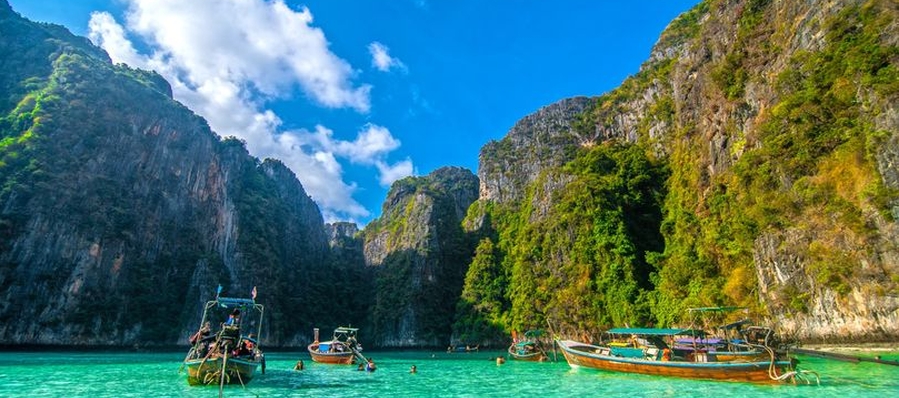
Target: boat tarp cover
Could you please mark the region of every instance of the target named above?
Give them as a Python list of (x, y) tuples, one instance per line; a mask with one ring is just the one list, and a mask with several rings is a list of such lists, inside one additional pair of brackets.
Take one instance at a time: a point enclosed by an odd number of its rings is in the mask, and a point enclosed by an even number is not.
[(701, 344), (720, 344), (726, 341), (720, 338), (690, 338), (680, 338), (676, 340), (676, 343), (681, 344), (694, 344), (692, 343)]
[(685, 335), (702, 335), (702, 332), (690, 329), (659, 328), (658, 328), (616, 328), (606, 331), (610, 334), (624, 334), (643, 335), (662, 336)]
[(245, 306), (253, 306), (255, 303), (255, 301), (251, 299), (237, 298), (220, 297), (217, 299), (219, 306), (226, 308), (231, 308)]
[(325, 353), (329, 352), (330, 347), (330, 343), (320, 343), (318, 349), (319, 347), (319, 352)]

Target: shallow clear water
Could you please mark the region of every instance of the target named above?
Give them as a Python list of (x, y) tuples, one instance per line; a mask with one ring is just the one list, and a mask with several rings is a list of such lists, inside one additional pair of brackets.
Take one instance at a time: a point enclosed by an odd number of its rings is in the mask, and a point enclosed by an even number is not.
[[(454, 353), (419, 351), (401, 352), (365, 352), (378, 364), (378, 370), (372, 373), (356, 371), (355, 366), (325, 365), (313, 363), (306, 352), (267, 353), (267, 374), (259, 374), (247, 387), (227, 386), (223, 392), (226, 397), (517, 397), (541, 398), (581, 396), (674, 397), (797, 397), (884, 398), (899, 395), (899, 367), (867, 363), (848, 363), (801, 356), (801, 368), (817, 371), (821, 377), (821, 386), (770, 385), (701, 381), (610, 373), (586, 369), (570, 369), (561, 357), (559, 363), (534, 363), (510, 361), (498, 366), (493, 359), (503, 352)], [(189, 387), (184, 374), (178, 372), (184, 353), (66, 353), (42, 352), (38, 353), (0, 352), (0, 397), (218, 397), (218, 387)], [(297, 359), (303, 359), (307, 368), (302, 371), (293, 371)], [(883, 359), (899, 359), (897, 353), (885, 353)], [(414, 363), (419, 373), (410, 374), (409, 370)]]

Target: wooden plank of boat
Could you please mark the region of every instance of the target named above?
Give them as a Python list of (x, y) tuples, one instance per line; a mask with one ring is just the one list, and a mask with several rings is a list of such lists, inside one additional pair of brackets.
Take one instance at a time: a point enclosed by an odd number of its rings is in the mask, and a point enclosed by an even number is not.
[(603, 352), (602, 347), (568, 340), (561, 340), (557, 342), (570, 366), (574, 368), (581, 367), (610, 371), (701, 379), (766, 383), (776, 382), (776, 377), (792, 369), (789, 361), (724, 362), (703, 362), (663, 361), (651, 359), (612, 356), (598, 353)]
[[(215, 357), (217, 358), (195, 359), (186, 362), (186, 366), (188, 370), (188, 383), (191, 385), (205, 385), (218, 384), (221, 380), (221, 371), (223, 364), (223, 357)], [(253, 378), (256, 370), (261, 361), (242, 358), (228, 358), (225, 371), (224, 384), (246, 384)]]

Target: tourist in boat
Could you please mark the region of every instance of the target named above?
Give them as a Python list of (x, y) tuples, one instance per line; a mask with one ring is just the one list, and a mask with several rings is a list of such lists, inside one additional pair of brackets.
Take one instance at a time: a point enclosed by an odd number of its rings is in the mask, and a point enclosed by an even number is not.
[(238, 326), (239, 324), (240, 309), (235, 308), (224, 323), (225, 326)]
[(242, 340), (234, 356), (242, 356), (253, 357), (253, 353), (255, 345), (252, 341), (253, 336), (252, 334), (247, 338)]
[(194, 345), (198, 342), (211, 335), (211, 327), (209, 322), (206, 322), (190, 339), (190, 345)]
[(672, 358), (671, 349), (667, 347), (665, 347), (662, 352), (662, 361), (670, 361)]
[(214, 336), (212, 335), (210, 323), (206, 322), (194, 335), (192, 335), (189, 341), (192, 346), (197, 346), (195, 351), (197, 356), (205, 356), (208, 351), (209, 345)]

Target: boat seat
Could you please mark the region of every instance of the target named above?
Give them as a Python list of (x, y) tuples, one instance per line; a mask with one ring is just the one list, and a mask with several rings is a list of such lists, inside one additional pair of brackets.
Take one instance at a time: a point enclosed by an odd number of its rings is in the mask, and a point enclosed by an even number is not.
[(658, 348), (654, 347), (649, 347), (651, 348), (646, 348), (644, 354), (646, 359), (657, 360), (661, 359), (659, 355), (660, 351)]

